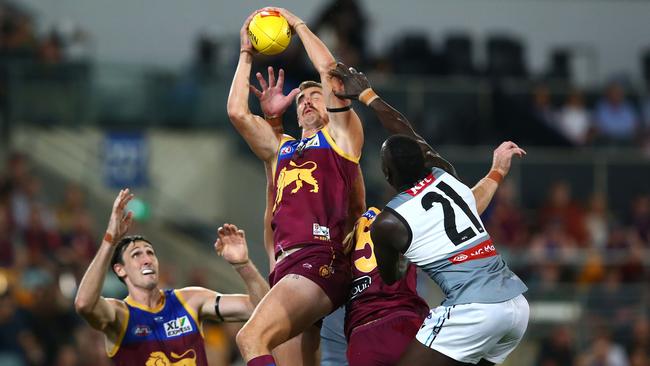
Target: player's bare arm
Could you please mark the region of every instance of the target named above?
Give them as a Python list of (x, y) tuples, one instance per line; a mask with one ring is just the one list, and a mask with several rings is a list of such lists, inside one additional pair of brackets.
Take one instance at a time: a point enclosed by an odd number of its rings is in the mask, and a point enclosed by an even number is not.
[(248, 26), (254, 15), (254, 12), (245, 21), (240, 31), (240, 53), (238, 65), (232, 82), (227, 104), (227, 111), (230, 119), (233, 125), (246, 141), (258, 158), (265, 162), (272, 161), (276, 155), (282, 135), (282, 132), (278, 133), (276, 128), (268, 123), (261, 117), (252, 114), (248, 105), (248, 101), (250, 90), (250, 75), (252, 66), (254, 50), (251, 43), (247, 32)]
[(389, 209), (385, 209), (376, 218), (371, 227), (370, 231), (378, 266), (382, 280), (390, 285), (402, 278), (404, 274), (405, 267), (400, 266), (400, 253), (407, 249), (410, 244), (410, 234), (409, 230)]
[(439, 155), (420, 135), (416, 133), (411, 124), (405, 116), (394, 108), (375, 93), (365, 75), (353, 68), (339, 62), (334, 70), (330, 71), (330, 75), (343, 83), (343, 89), (339, 92), (334, 93), (340, 98), (357, 100), (365, 104), (371, 108), (389, 134), (400, 134), (413, 137), (419, 144), (424, 154), (429, 167), (438, 167), (457, 177), (457, 175), (453, 165)]
[(248, 295), (238, 294), (226, 295), (200, 287), (189, 287), (178, 290), (180, 294), (198, 314), (200, 319), (213, 319), (223, 321), (245, 321), (250, 317), (255, 307), (268, 291), (269, 287), (249, 258), (246, 240), (244, 231), (231, 224), (224, 224), (218, 231), (218, 237), (214, 245), (216, 252), (232, 265), (244, 281), (247, 288)]
[(127, 233), (132, 221), (132, 212), (124, 213), (125, 205), (134, 197), (127, 188), (120, 191), (114, 202), (106, 233), (94, 258), (82, 278), (75, 300), (75, 310), (88, 322), (90, 326), (105, 333), (109, 341), (116, 341), (120, 328), (126, 317), (126, 308), (122, 301), (114, 299), (106, 299), (100, 295), (107, 270), (117, 242)]
[(478, 213), (482, 214), (489, 204), (493, 197), (500, 183), (508, 174), (511, 166), (512, 158), (515, 156), (522, 158), (526, 155), (526, 151), (522, 149), (512, 141), (505, 141), (496, 148), (493, 153), (493, 162), (489, 173), (483, 178), (472, 188), (472, 192), (475, 198)]
[(324, 98), (327, 106), (330, 110), (328, 114), (329, 120), (327, 127), (338, 146), (346, 153), (356, 158), (360, 156), (364, 140), (362, 124), (356, 113), (351, 109), (345, 109), (351, 105), (349, 101), (337, 97), (332, 90), (340, 90), (342, 86), (339, 81), (332, 78), (329, 72), (336, 67), (336, 60), (327, 47), (309, 28), (302, 19), (286, 9), (280, 8), (269, 8), (277, 11), (286, 18), (289, 25), (299, 37), (309, 57), (320, 76)]

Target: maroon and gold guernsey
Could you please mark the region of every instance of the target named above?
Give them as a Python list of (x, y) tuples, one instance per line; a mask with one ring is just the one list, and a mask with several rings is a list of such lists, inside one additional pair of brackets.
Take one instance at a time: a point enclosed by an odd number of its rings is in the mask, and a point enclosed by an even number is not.
[(274, 247), (276, 256), (283, 250), (298, 246), (313, 244), (320, 245), (324, 244), (341, 248), (344, 237), (345, 224), (348, 213), (350, 191), (358, 174), (358, 159), (345, 154), (335, 143), (325, 127), (313, 135), (299, 141), (289, 137), (284, 138), (281, 142), (274, 171), (274, 200), (272, 224), (274, 239)]
[(345, 333), (348, 339), (354, 328), (390, 316), (414, 316), (419, 317), (423, 320), (429, 312), (428, 304), (417, 294), (416, 284), (417, 280), (416, 268), (413, 264), (409, 264), (405, 276), (390, 286), (383, 282), (380, 276), (374, 251), (374, 247), (370, 235), (370, 227), (376, 216), (380, 211), (372, 206), (357, 222), (355, 226), (355, 246), (351, 256), (353, 281), (349, 300), (346, 306)]
[(169, 366), (173, 365), (194, 366), (208, 366), (200, 324), (196, 313), (186, 305), (178, 290), (167, 290), (163, 292), (164, 302), (157, 308), (153, 309), (137, 303), (128, 298), (125, 301), (128, 308), (128, 317), (117, 342), (113, 348), (107, 353), (116, 366)]

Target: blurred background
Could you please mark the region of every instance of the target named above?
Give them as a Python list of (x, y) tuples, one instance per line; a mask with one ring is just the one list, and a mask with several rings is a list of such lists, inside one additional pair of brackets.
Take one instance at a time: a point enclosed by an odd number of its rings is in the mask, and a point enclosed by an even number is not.
[[(500, 252), (530, 288), (531, 319), (525, 341), (508, 360), (507, 365), (584, 366), (650, 365), (650, 94), (650, 0), (429, 0), (396, 2), (391, 0), (278, 2), (304, 19), (339, 59), (367, 73), (377, 92), (409, 118), (419, 132), (455, 165), (466, 184), (473, 185), (489, 170), (493, 150), (502, 140), (513, 140), (529, 152), (525, 160), (516, 163), (483, 218)], [(262, 166), (228, 122), (225, 105), (238, 54), (240, 25), (251, 11), (269, 4), (260, 1), (142, 0), (136, 2), (85, 0), (2, 0), (0, 10), (0, 366), (107, 366), (102, 336), (83, 323), (71, 306), (76, 288), (102, 237), (113, 199), (120, 187), (131, 187), (139, 199), (130, 205), (137, 218), (134, 230), (152, 239), (161, 262), (164, 287), (203, 285), (223, 292), (244, 291), (238, 276), (212, 249), (217, 226), (229, 221), (246, 230), (252, 257), (265, 276), (269, 266), (261, 245), (265, 179)], [(383, 206), (392, 193), (380, 174), (378, 159), (379, 144), (386, 137), (372, 114), (356, 106), (367, 128), (363, 164), (369, 205)], [(316, 76), (296, 36), (289, 49), (277, 57), (256, 57), (254, 71), (265, 71), (267, 64), (286, 69), (286, 90)], [(206, 342), (211, 365), (242, 365), (233, 337), (241, 324), (206, 325)], [(103, 295), (123, 298), (127, 290), (109, 273)], [(435, 307), (442, 297), (430, 280), (422, 278), (421, 293)], [(293, 107), (285, 117), (285, 131), (299, 134)]]

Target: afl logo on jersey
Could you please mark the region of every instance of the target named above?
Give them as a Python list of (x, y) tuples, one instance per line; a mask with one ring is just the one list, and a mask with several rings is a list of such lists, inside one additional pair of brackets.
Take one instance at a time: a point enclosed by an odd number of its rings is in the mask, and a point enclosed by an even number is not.
[(145, 337), (152, 333), (152, 331), (150, 327), (146, 325), (136, 325), (133, 332), (135, 336), (144, 337)]

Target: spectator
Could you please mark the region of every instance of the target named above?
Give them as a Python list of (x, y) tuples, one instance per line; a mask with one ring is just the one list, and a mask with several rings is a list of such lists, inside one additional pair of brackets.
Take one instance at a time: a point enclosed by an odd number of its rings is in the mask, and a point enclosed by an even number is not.
[(536, 364), (538, 366), (569, 366), (574, 364), (575, 355), (574, 342), (573, 336), (569, 328), (565, 326), (558, 326), (552, 330), (551, 334), (543, 338), (538, 353)]
[(579, 357), (578, 366), (628, 366), (629, 364), (628, 359), (623, 348), (619, 345), (613, 342), (609, 334), (605, 330), (601, 330), (596, 336), (588, 349)]
[(608, 213), (606, 199), (605, 195), (601, 193), (595, 193), (590, 197), (588, 209), (585, 215), (585, 225), (588, 235), (588, 239), (592, 247), (600, 249), (605, 248), (608, 239), (610, 224), (610, 220)]
[(650, 195), (642, 195), (634, 199), (632, 205), (632, 210), (630, 220), (630, 224), (636, 232), (647, 248), (650, 246)]
[(584, 105), (584, 99), (582, 93), (577, 89), (572, 89), (567, 98), (564, 105), (557, 115), (557, 130), (576, 146), (584, 146), (589, 142), (592, 129), (589, 112)]
[(626, 100), (624, 88), (619, 82), (612, 82), (607, 86), (604, 98), (598, 103), (595, 113), (595, 122), (599, 139), (605, 143), (624, 144), (631, 144), (639, 127), (639, 118), (636, 111), (630, 102)]
[(0, 271), (0, 276), (5, 280), (5, 287), (0, 294), (0, 364), (4, 365), (13, 366), (42, 365), (44, 360), (44, 354), (38, 338), (36, 338), (26, 321), (24, 312), (18, 308), (10, 289), (6, 287), (7, 279), (5, 274)]
[(551, 222), (562, 227), (566, 234), (579, 245), (585, 245), (588, 238), (588, 236), (585, 224), (584, 210), (579, 204), (572, 200), (570, 187), (566, 182), (558, 181), (553, 184), (550, 188), (547, 201), (540, 211), (539, 218), (539, 227), (545, 228)]
[(515, 189), (511, 181), (505, 181), (499, 188), (492, 202), (492, 206), (489, 210), (489, 215), (485, 221), (486, 225), (493, 239), (501, 245), (512, 247), (525, 246), (527, 241), (526, 234), (526, 222), (522, 209), (515, 200)]
[(333, 40), (327, 43), (332, 45), (332, 52), (345, 63), (362, 68), (367, 63), (368, 59), (366, 52), (366, 33), (368, 21), (363, 9), (357, 0), (332, 0), (322, 11), (314, 23), (314, 32), (324, 36), (325, 39), (329, 38), (322, 33), (328, 32), (333, 35)]

